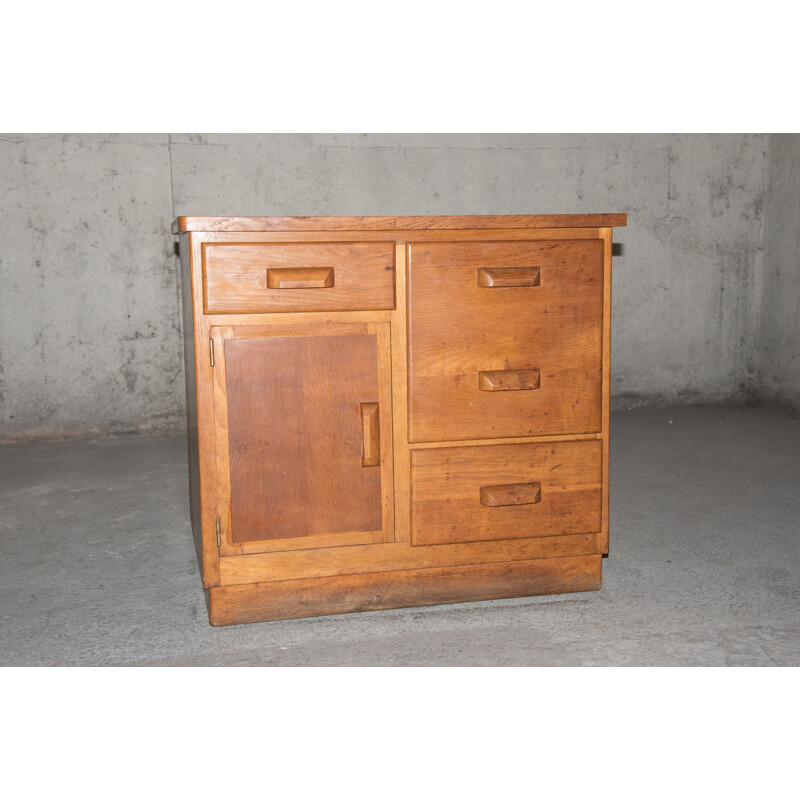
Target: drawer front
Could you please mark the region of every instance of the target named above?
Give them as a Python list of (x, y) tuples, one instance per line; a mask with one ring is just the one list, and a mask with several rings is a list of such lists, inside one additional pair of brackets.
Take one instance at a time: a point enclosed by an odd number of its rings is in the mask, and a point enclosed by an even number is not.
[(394, 242), (358, 242), (302, 243), (203, 243), (202, 248), (202, 264), (205, 313), (266, 313), (302, 311), (382, 310), (395, 308), (394, 281), (395, 247)]
[(432, 448), (412, 451), (412, 544), (416, 546), (599, 532), (601, 527), (601, 490), (602, 444), (598, 439), (544, 443)]
[(603, 276), (603, 241), (585, 240), (490, 242), (409, 243), (410, 441), (428, 442), (535, 435), (591, 433), (600, 431), (601, 422)]

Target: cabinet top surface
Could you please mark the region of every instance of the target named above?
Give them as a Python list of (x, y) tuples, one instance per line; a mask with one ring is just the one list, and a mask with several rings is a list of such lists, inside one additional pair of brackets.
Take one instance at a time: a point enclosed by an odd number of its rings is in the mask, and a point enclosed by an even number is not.
[(570, 228), (621, 227), (627, 224), (627, 215), (623, 213), (606, 214), (501, 215), (415, 216), (328, 216), (306, 217), (208, 217), (180, 216), (172, 223), (172, 232), (176, 234), (186, 232), (336, 231), (379, 231), (488, 229)]

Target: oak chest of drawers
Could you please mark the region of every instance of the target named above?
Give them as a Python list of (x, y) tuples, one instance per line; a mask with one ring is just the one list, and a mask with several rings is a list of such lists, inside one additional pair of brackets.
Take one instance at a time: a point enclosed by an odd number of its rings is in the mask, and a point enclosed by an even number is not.
[(601, 556), (608, 551), (608, 467), (609, 349), (612, 227), (626, 224), (625, 214), (536, 216), (248, 218), (178, 217), (172, 229), (180, 238), (183, 295), (192, 526), (212, 625), (284, 618), (597, 589), (601, 584)]

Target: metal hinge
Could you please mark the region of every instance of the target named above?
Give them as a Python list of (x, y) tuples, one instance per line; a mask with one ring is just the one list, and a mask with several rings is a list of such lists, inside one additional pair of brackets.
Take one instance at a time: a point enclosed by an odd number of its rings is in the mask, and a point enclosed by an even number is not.
[(216, 539), (218, 548), (221, 547), (221, 537), (220, 524), (220, 520), (218, 517), (216, 520)]
[(211, 367), (214, 367), (215, 362), (214, 359), (214, 343), (213, 338), (209, 338), (210, 363)]

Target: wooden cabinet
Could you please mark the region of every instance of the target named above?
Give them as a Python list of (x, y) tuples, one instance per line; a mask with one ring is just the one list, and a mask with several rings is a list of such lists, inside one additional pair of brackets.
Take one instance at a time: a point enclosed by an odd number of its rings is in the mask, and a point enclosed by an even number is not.
[(601, 558), (608, 548), (608, 366), (612, 227), (625, 224), (625, 214), (485, 217), (178, 218), (173, 227), (181, 242), (192, 524), (212, 625), (440, 603), (598, 589), (601, 581)]

